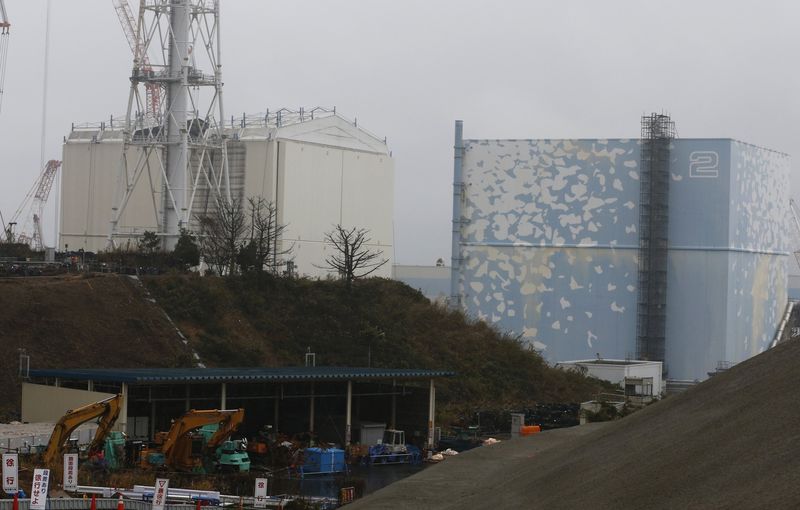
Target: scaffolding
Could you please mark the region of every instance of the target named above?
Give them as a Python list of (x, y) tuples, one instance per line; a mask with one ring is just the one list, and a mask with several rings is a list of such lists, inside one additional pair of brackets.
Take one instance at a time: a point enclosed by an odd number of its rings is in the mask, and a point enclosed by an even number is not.
[[(220, 42), (220, 13), (218, 0), (140, 0), (138, 19), (120, 2), (115, 2), (134, 54), (127, 110), (123, 130), (124, 145), (118, 179), (117, 193), (113, 202), (109, 243), (112, 248), (117, 237), (123, 237), (120, 221), (140, 181), (150, 184), (154, 215), (158, 220), (158, 235), (162, 236), (165, 249), (172, 249), (183, 229), (192, 229), (197, 214), (209, 213), (221, 201), (230, 202), (232, 197), (228, 166), (227, 137), (224, 131), (222, 92), (223, 87)], [(211, 72), (202, 72), (202, 66)]]
[(652, 113), (641, 118), (641, 128), (640, 204), (638, 298), (637, 323), (637, 358), (647, 360), (664, 362), (665, 345), (668, 251), (670, 156), (670, 145), (675, 136), (675, 124), (668, 115)]

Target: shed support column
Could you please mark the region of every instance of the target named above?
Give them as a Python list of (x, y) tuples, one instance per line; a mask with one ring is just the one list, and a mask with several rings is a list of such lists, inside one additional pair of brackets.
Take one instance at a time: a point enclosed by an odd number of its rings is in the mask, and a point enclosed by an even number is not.
[(227, 385), (224, 381), (221, 385), (220, 409), (223, 410), (227, 409)]
[(55, 378), (54, 381), (54, 387), (58, 387), (57, 388), (61, 386), (61, 383), (59, 378)]
[(122, 400), (118, 419), (116, 428), (123, 433), (127, 433), (128, 402), (128, 384), (123, 382), (121, 385), (121, 388), (120, 392), (122, 396)]
[(348, 380), (347, 385), (346, 415), (345, 434), (345, 444), (350, 446), (351, 440), (351, 423), (352, 401), (352, 381)]
[(310, 408), (309, 431), (314, 433), (315, 411), (315, 387), (314, 382), (311, 382), (310, 393)]
[(277, 434), (279, 430), (279, 408), (280, 398), (282, 395), (282, 386), (275, 386), (274, 410), (274, 432)]
[(397, 425), (396, 424), (396, 381), (394, 378), (392, 381), (392, 388), (391, 411), (391, 429), (396, 429)]
[(87, 383), (87, 391), (94, 391), (94, 383), (92, 380), (88, 380)]
[(149, 439), (153, 440), (155, 437), (155, 430), (156, 408), (156, 401), (152, 399), (151, 404), (151, 408), (149, 424)]
[(430, 380), (429, 399), (429, 414), (428, 429), (427, 448), (432, 449), (434, 445), (434, 437), (435, 415), (435, 388), (434, 381), (433, 379)]

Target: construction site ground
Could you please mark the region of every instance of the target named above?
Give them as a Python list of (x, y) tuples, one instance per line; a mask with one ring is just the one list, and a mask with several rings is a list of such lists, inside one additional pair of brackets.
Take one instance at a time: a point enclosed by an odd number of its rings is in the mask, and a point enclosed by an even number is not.
[(800, 368), (800, 341), (787, 341), (679, 395), (671, 396), (621, 420), (543, 433), (465, 452), (379, 491), (349, 507), (353, 509), (458, 509), (541, 508), (556, 509), (797, 508), (800, 504), (800, 393), (796, 390)]

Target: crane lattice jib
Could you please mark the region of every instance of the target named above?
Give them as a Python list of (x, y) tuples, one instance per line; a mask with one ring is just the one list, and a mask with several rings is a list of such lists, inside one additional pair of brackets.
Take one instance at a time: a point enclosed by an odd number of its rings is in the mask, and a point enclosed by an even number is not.
[[(142, 71), (147, 74), (153, 71), (146, 53), (136, 32), (136, 22), (128, 0), (111, 0), (116, 12), (130, 48), (134, 56), (134, 63), (138, 62)], [(160, 105), (160, 93), (158, 84), (154, 83), (146, 83), (145, 86), (147, 115), (154, 116), (159, 111)]]
[(34, 197), (36, 199), (46, 202), (49, 196), (57, 172), (61, 165), (61, 161), (55, 160), (50, 160), (47, 164), (38, 184)]
[(7, 32), (11, 25), (8, 19), (7, 13), (4, 0), (0, 0), (0, 28), (2, 28), (4, 33)]
[(9, 34), (11, 25), (8, 19), (4, 0), (0, 0), (0, 108), (2, 107), (2, 103), (6, 70), (7, 55)]
[(17, 227), (16, 243), (30, 244), (34, 250), (41, 250), (43, 241), (40, 234), (42, 230), (41, 223), (45, 205), (49, 196), (56, 175), (61, 165), (61, 161), (50, 159), (42, 170), (13, 216), (10, 223), (15, 223)]
[(113, 0), (114, 7), (119, 19), (129, 45), (132, 52), (136, 55), (137, 51), (136, 44), (136, 37), (134, 28), (135, 24), (135, 20), (127, 0)]

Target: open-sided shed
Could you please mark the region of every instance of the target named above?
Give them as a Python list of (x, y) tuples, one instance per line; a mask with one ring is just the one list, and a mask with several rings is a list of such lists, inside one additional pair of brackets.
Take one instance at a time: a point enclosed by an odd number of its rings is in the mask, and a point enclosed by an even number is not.
[(301, 367), (259, 368), (148, 368), (126, 369), (32, 369), (22, 391), (22, 417), (24, 421), (56, 421), (68, 408), (104, 398), (110, 394), (121, 393), (125, 401), (116, 427), (132, 437), (152, 438), (157, 430), (167, 430), (171, 420), (191, 409), (217, 409), (244, 408), (246, 418), (242, 432), (250, 434), (269, 424), (276, 431), (291, 433), (313, 432), (326, 441), (351, 444), (354, 422), (385, 422), (389, 427), (405, 429), (409, 437), (418, 437), (429, 445), (433, 442), (435, 407), (435, 379), (456, 375), (451, 371), (436, 370), (305, 366)]

